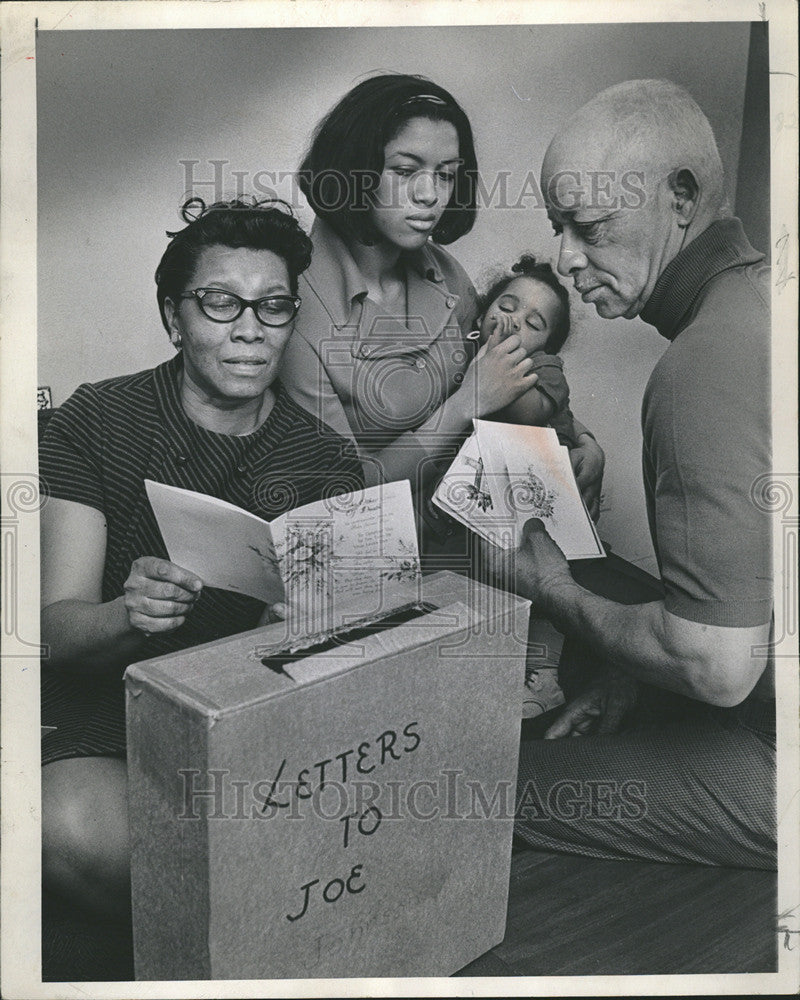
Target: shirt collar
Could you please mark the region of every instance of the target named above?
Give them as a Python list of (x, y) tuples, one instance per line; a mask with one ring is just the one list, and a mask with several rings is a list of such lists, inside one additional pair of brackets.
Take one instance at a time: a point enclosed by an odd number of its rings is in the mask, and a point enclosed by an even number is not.
[(682, 322), (693, 306), (701, 290), (710, 279), (730, 268), (760, 262), (765, 256), (750, 245), (739, 219), (729, 218), (714, 222), (698, 236), (670, 262), (660, 276), (651, 295), (640, 314), (642, 320), (654, 326), (665, 339), (673, 340), (682, 328)]
[(310, 232), (313, 248), (311, 264), (303, 276), (313, 288), (325, 289), (325, 303), (337, 325), (347, 324), (354, 299), (367, 293), (367, 288), (362, 274), (344, 242), (329, 223), (317, 216)]
[(404, 259), (410, 269), (415, 271), (420, 277), (427, 281), (440, 284), (444, 281), (444, 277), (430, 247), (427, 245), (416, 251), (412, 251), (404, 255)]
[[(216, 433), (208, 430), (197, 424), (188, 417), (181, 402), (180, 383), (183, 366), (183, 355), (179, 351), (176, 355), (153, 369), (156, 403), (160, 413), (164, 427), (168, 428), (169, 446), (180, 461), (185, 461), (197, 454), (198, 434), (212, 435)], [(243, 435), (238, 439), (244, 444), (253, 439), (253, 435), (263, 431), (284, 408), (291, 403), (279, 380), (275, 379), (270, 387), (275, 397), (275, 403), (263, 424), (250, 435)], [(236, 435), (220, 435), (232, 440), (237, 439)]]
[[(310, 234), (313, 246), (312, 262), (304, 276), (312, 288), (324, 288), (326, 304), (331, 311), (335, 322), (340, 326), (348, 324), (354, 299), (367, 295), (367, 288), (362, 274), (345, 243), (329, 223), (318, 217), (314, 221)], [(424, 280), (436, 284), (443, 284), (444, 277), (431, 249), (426, 245), (419, 250), (409, 252), (403, 256), (408, 268)]]

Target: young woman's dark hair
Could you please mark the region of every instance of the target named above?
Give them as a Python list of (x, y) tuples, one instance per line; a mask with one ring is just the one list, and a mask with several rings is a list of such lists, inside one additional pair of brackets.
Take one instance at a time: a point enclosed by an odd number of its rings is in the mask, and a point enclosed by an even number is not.
[(292, 296), (296, 294), (299, 274), (309, 267), (313, 243), (295, 218), (289, 205), (277, 199), (257, 200), (236, 199), (207, 206), (201, 198), (195, 197), (185, 202), (181, 209), (181, 217), (188, 225), (181, 231), (167, 234), (171, 240), (156, 269), (157, 299), (163, 325), (170, 332), (163, 305), (167, 297), (175, 301), (190, 285), (200, 256), (205, 249), (214, 245), (270, 250), (282, 258), (287, 266)]
[(346, 94), (318, 125), (299, 169), (299, 186), (315, 213), (329, 222), (342, 237), (369, 244), (375, 238), (369, 216), (371, 194), (378, 185), (383, 168), (385, 147), (411, 119), (421, 118), (452, 123), (458, 135), (460, 163), (450, 201), (432, 234), (432, 239), (440, 244), (450, 244), (470, 231), (475, 221), (476, 205), (477, 164), (471, 127), (466, 114), (448, 91), (419, 75), (384, 74), (363, 81)]
[(568, 290), (559, 280), (549, 263), (537, 261), (533, 255), (525, 254), (511, 267), (511, 272), (498, 279), (479, 300), (479, 316), (482, 317), (491, 304), (498, 298), (512, 281), (519, 277), (527, 277), (541, 282), (553, 290), (559, 299), (560, 309), (557, 322), (550, 335), (543, 349), (547, 354), (556, 354), (563, 347), (570, 330), (570, 311)]

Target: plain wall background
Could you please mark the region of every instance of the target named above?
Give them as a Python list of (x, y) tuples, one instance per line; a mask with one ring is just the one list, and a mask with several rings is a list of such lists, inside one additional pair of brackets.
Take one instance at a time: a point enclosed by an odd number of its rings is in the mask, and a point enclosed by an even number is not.
[[(39, 384), (50, 386), (56, 407), (81, 383), (153, 367), (173, 353), (158, 317), (153, 273), (166, 244), (165, 230), (182, 228), (177, 211), (186, 192), (189, 168), (181, 162), (193, 160), (194, 190), (208, 201), (252, 189), (260, 171), (294, 171), (316, 121), (353, 83), (375, 71), (420, 72), (449, 89), (471, 117), (484, 184), (490, 190), (498, 171), (507, 171), (510, 202), (517, 201), (528, 175), (537, 179), (544, 152), (560, 121), (605, 86), (630, 78), (666, 77), (686, 86), (706, 112), (717, 136), (732, 203), (737, 184), (750, 29), (748, 22), (675, 24), (403, 28), (41, 32), (37, 44), (39, 221), (38, 240), (39, 280), (38, 315)], [(654, 572), (641, 480), (639, 412), (645, 381), (667, 343), (640, 320), (603, 321), (576, 296), (573, 300), (573, 332), (563, 352), (576, 415), (592, 429), (607, 452), (607, 506), (600, 523), (601, 534), (622, 555)], [(489, 268), (510, 265), (524, 249), (551, 258), (558, 248), (540, 201), (532, 192), (518, 208), (483, 208), (473, 231), (450, 248), (479, 286)], [(294, 186), (286, 179), (276, 193), (291, 198)], [(301, 207), (300, 218), (308, 226), (312, 215)]]

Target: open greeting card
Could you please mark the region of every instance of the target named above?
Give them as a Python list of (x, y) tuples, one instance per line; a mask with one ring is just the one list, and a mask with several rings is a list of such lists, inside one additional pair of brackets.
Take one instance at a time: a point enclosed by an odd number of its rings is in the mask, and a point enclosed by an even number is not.
[(271, 605), (286, 604), (288, 632), (294, 637), (293, 648), (302, 648), (347, 625), (381, 616), (408, 603), (409, 593), (419, 589), (420, 565), (409, 481), (386, 484), (304, 505), (268, 522), (232, 504), (209, 496), (148, 480), (144, 483), (171, 561), (200, 577), (206, 586), (225, 589), (248, 595)]
[(567, 448), (559, 444), (556, 432), (551, 428), (508, 424), (475, 419), (474, 432), (466, 441), (439, 485), (433, 498), (435, 504), (483, 538), (504, 549), (516, 548), (520, 543), (525, 522), (532, 517), (540, 518), (551, 536), (569, 560), (604, 557), (605, 552), (580, 495), (573, 473)]

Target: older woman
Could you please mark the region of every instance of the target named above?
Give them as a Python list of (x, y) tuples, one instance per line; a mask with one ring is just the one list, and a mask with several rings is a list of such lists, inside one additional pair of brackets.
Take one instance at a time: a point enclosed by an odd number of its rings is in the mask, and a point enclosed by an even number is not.
[(129, 911), (123, 670), (131, 662), (255, 627), (264, 608), (254, 599), (205, 587), (201, 579), (169, 561), (143, 486), (146, 478), (213, 495), (269, 519), (297, 505), (323, 497), (329, 483), (357, 488), (363, 479), (353, 448), (335, 433), (320, 427), (275, 381), (298, 307), (297, 284), (311, 257), (311, 243), (294, 218), (276, 205), (254, 205), (241, 201), (204, 207), (194, 220), (188, 212), (197, 201), (184, 206), (185, 229), (174, 235), (156, 271), (158, 305), (176, 356), (153, 369), (80, 387), (52, 418), (41, 449), (41, 470), (49, 496), (42, 512), (42, 638), (50, 651), (43, 665), (43, 723), (58, 727), (43, 740), (43, 870), (45, 887), (99, 915), (124, 915)]
[[(319, 124), (299, 171), (299, 185), (317, 216), (311, 233), (315, 257), (300, 283), (305, 306), (282, 362), (282, 378), (288, 389), (308, 411), (356, 443), (368, 483), (408, 478), (417, 489), (439, 474), (441, 459), (450, 455), (476, 418), (499, 410), (527, 391), (537, 379), (517, 337), (511, 336), (474, 358), (466, 338), (476, 320), (476, 296), (471, 282), (456, 260), (443, 248), (471, 230), (475, 219), (477, 164), (469, 119), (450, 93), (432, 82), (415, 76), (386, 74), (365, 80), (350, 91)], [(597, 502), (604, 454), (588, 432), (578, 426), (578, 444), (571, 456), (590, 508)]]

